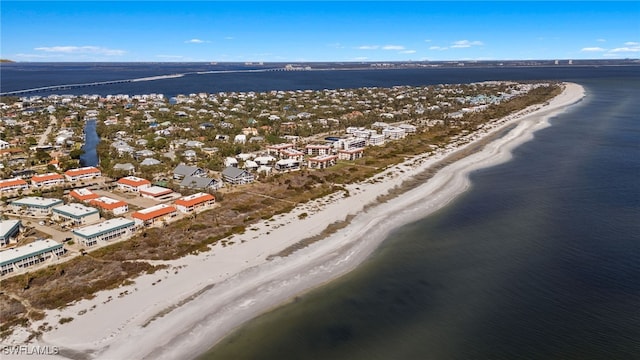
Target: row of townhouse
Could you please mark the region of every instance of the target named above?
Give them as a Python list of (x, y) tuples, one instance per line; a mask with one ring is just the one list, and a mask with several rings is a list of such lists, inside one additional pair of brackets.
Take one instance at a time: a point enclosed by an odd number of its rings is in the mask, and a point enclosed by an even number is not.
[[(66, 182), (72, 182), (99, 177), (102, 175), (101, 171), (94, 167), (82, 167), (84, 168), (70, 169), (63, 174), (55, 173), (50, 173), (37, 175), (33, 175), (30, 180), (32, 188), (39, 188), (62, 185)], [(29, 183), (25, 180), (21, 178), (13, 178), (0, 180), (0, 193), (5, 192), (10, 192), (20, 190), (27, 190), (29, 187)]]
[(25, 268), (42, 263), (47, 261), (54, 260), (63, 255), (65, 251), (62, 244), (49, 239), (44, 240), (40, 239), (26, 245), (0, 251), (0, 275), (3, 276), (10, 273), (17, 272)]

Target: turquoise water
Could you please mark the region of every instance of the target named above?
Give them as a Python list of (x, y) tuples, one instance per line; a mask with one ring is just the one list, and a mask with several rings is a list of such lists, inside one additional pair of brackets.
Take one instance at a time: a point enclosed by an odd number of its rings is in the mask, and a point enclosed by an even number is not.
[(472, 173), (472, 188), (440, 212), (394, 231), (372, 257), (351, 273), (245, 325), (200, 358), (203, 359), (640, 359), (640, 180), (640, 77), (636, 71), (624, 79), (592, 78), (575, 79), (588, 89), (584, 102), (551, 120), (553, 126), (536, 133), (534, 140), (516, 149), (512, 162)]

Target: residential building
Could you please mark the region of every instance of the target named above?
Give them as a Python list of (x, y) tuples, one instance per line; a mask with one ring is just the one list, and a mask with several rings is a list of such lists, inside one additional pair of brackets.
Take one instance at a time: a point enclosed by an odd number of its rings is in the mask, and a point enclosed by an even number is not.
[(34, 187), (40, 187), (55, 186), (63, 184), (65, 180), (61, 174), (55, 173), (48, 173), (41, 175), (35, 175), (31, 178), (31, 182)]
[(311, 145), (306, 145), (305, 149), (305, 153), (310, 156), (326, 155), (331, 153), (331, 146), (327, 145), (319, 145), (309, 144)]
[(21, 220), (0, 220), (0, 246), (8, 245), (11, 239), (17, 236), (20, 230), (21, 224)]
[(405, 133), (415, 133), (417, 130), (416, 126), (409, 124), (401, 124), (397, 126), (400, 127), (398, 128), (404, 129)]
[(212, 178), (206, 177), (196, 177), (188, 176), (183, 178), (180, 184), (180, 187), (192, 189), (197, 189), (204, 190), (211, 189), (215, 190), (221, 188), (223, 185), (221, 181)]
[(300, 170), (301, 166), (301, 162), (297, 160), (293, 159), (284, 159), (277, 161), (275, 164), (275, 169), (281, 171), (291, 171)]
[(127, 192), (138, 192), (151, 186), (151, 182), (149, 180), (141, 178), (134, 176), (128, 176), (119, 179), (116, 183), (119, 190)]
[(149, 208), (134, 212), (132, 215), (136, 224), (141, 225), (149, 226), (159, 222), (163, 220), (167, 220), (178, 215), (175, 206), (164, 204), (160, 204)]
[(368, 145), (375, 146), (380, 146), (384, 145), (385, 141), (385, 136), (382, 134), (372, 134), (368, 139)]
[(6, 275), (6, 274), (19, 271), (30, 266), (36, 265), (51, 259), (56, 259), (65, 253), (63, 245), (50, 239), (44, 240), (41, 239), (25, 245), (2, 251), (0, 251), (0, 275)]
[(98, 244), (102, 245), (110, 242), (130, 237), (136, 230), (135, 222), (131, 220), (123, 218), (113, 218), (100, 223), (76, 229), (72, 231), (77, 242), (87, 247), (94, 246)]
[(384, 129), (383, 128), (382, 133), (385, 137), (389, 139), (394, 140), (402, 139), (406, 137), (406, 133), (404, 129), (397, 127), (388, 127)]
[(0, 180), (0, 192), (8, 192), (20, 190), (20, 189), (25, 190), (29, 187), (26, 181), (22, 179), (16, 178), (12, 178), (14, 179), (8, 179)]
[(92, 179), (101, 176), (101, 171), (94, 167), (81, 167), (83, 168), (72, 169), (65, 171), (65, 177), (67, 181), (76, 181), (86, 179)]
[(254, 181), (254, 177), (251, 173), (246, 170), (233, 167), (226, 167), (222, 172), (222, 177), (225, 182), (236, 185), (252, 183)]
[(193, 166), (189, 166), (184, 164), (180, 164), (173, 170), (173, 179), (181, 180), (188, 176), (197, 177), (206, 175), (206, 171), (199, 167)]
[(281, 143), (283, 144), (270, 145), (266, 146), (268, 155), (278, 155), (284, 150), (288, 149), (293, 148), (294, 145), (291, 143)]
[(166, 188), (158, 186), (149, 186), (151, 187), (144, 188), (139, 190), (139, 192), (143, 197), (150, 198), (156, 200), (164, 196), (169, 195), (173, 193), (173, 190)]
[(335, 165), (337, 157), (336, 155), (322, 155), (311, 158), (308, 159), (308, 167), (312, 169), (324, 169), (331, 166)]
[(8, 149), (12, 146), (11, 145), (10, 143), (3, 140), (0, 140), (0, 150)]
[(280, 152), (281, 155), (283, 159), (293, 159), (301, 162), (304, 158), (305, 153), (296, 149), (290, 148), (291, 149), (286, 149)]
[(74, 199), (78, 201), (85, 202), (89, 202), (94, 199), (95, 199), (101, 196), (93, 192), (87, 188), (81, 188), (79, 189), (75, 189), (71, 191), (70, 191), (69, 195)]
[(52, 209), (52, 220), (70, 222), (74, 226), (90, 224), (100, 221), (100, 215), (97, 209), (77, 203), (72, 203), (70, 204), (58, 206)]
[(200, 211), (209, 208), (215, 204), (215, 198), (213, 195), (205, 193), (197, 193), (192, 195), (186, 196), (179, 199), (174, 202), (175, 205), (178, 210), (183, 213), (188, 213)]
[(29, 214), (29, 213), (36, 216), (43, 216), (51, 214), (52, 208), (63, 205), (63, 201), (59, 199), (38, 197), (32, 196), (34, 197), (24, 197), (20, 199), (12, 201), (9, 206), (16, 212), (23, 210)]
[(128, 212), (128, 204), (123, 201), (114, 199), (104, 196), (90, 200), (90, 204), (104, 211), (110, 212), (115, 215), (121, 215)]
[(342, 150), (338, 150), (338, 158), (341, 160), (347, 160), (352, 161), (363, 157), (364, 152), (364, 148), (354, 148), (356, 149)]

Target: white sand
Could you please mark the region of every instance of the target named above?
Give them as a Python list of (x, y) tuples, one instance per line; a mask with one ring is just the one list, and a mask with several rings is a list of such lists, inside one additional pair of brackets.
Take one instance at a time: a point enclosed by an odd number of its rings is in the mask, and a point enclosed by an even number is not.
[[(549, 103), (497, 121), (465, 139), (460, 139), (459, 144), (433, 154), (414, 157), (375, 176), (383, 181), (348, 185), (350, 197), (336, 194), (296, 207), (291, 213), (275, 216), (272, 221), (263, 221), (231, 239), (235, 244), (226, 246), (217, 245), (209, 252), (168, 262), (172, 269), (136, 278), (135, 284), (99, 293), (96, 298), (79, 302), (62, 310), (50, 311), (44, 320), (34, 324), (34, 328), (47, 321), (56, 328), (44, 334), (38, 344), (55, 346), (77, 352), (85, 352), (98, 359), (172, 359), (193, 357), (205, 351), (239, 325), (305, 291), (340, 276), (357, 266), (377, 247), (394, 228), (419, 219), (443, 207), (469, 186), (468, 174), (472, 171), (507, 161), (513, 148), (533, 138), (534, 132), (549, 125), (548, 119), (585, 97), (581, 85), (566, 83), (564, 92)], [(518, 124), (508, 134), (489, 144), (482, 150), (442, 169), (426, 183), (387, 202), (362, 212), (364, 206), (375, 201), (378, 195), (383, 194), (457, 150), (510, 124)], [(328, 224), (345, 219), (348, 214), (357, 215), (346, 228), (285, 258), (278, 258), (268, 261), (267, 257), (307, 237), (320, 233)], [(20, 344), (24, 333), (17, 332), (10, 340), (10, 344)], [(59, 326), (59, 318), (74, 317), (72, 322)], [(297, 216), (305, 211), (308, 215), (303, 221)], [(164, 310), (165, 315), (148, 322)]]

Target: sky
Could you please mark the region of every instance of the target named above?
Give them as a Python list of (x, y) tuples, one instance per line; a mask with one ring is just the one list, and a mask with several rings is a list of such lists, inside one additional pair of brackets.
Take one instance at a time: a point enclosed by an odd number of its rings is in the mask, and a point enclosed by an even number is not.
[(108, 61), (119, 62), (180, 62), (203, 61), (209, 62), (398, 61), (567, 59), (616, 59), (640, 57), (640, 1), (611, 2), (573, 1), (565, 2), (547, 1), (533, 2), (511, 1), (486, 2), (482, 1), (411, 1), (405, 2), (385, 1), (325, 2), (311, 1), (257, 2), (187, 1), (21, 1), (1, 0), (0, 5), (0, 58), (24, 62)]

